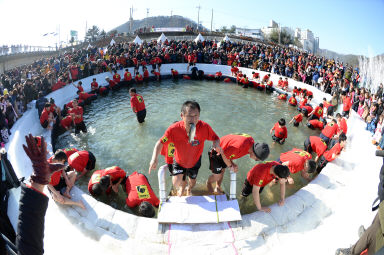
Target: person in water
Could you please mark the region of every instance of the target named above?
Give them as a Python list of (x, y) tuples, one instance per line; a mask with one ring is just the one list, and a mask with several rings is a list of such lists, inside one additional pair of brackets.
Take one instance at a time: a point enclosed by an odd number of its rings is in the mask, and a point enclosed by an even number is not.
[(142, 96), (136, 93), (136, 89), (134, 88), (130, 88), (129, 92), (131, 97), (130, 101), (131, 107), (133, 111), (136, 115), (139, 123), (143, 123), (145, 120), (146, 114), (146, 110), (144, 100)]
[(191, 195), (191, 191), (196, 183), (196, 179), (201, 163), (201, 157), (204, 147), (204, 143), (206, 140), (213, 141), (213, 146), (217, 152), (222, 153), (222, 150), (220, 146), (220, 139), (210, 126), (210, 125), (199, 119), (200, 115), (200, 105), (195, 101), (186, 101), (182, 106), (180, 115), (182, 120), (173, 124), (166, 130), (164, 134), (157, 142), (154, 148), (152, 158), (149, 167), (149, 175), (153, 169), (156, 169), (158, 162), (158, 157), (163, 147), (168, 145), (171, 141), (174, 145), (175, 149), (172, 177), (173, 185), (177, 192), (177, 196), (182, 196), (186, 186), (186, 177), (189, 178), (187, 190), (187, 195)]

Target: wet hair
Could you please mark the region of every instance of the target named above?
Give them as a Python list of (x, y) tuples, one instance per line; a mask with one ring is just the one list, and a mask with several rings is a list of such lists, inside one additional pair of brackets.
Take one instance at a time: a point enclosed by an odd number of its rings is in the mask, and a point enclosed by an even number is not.
[(78, 85), (82, 85), (82, 82), (80, 81), (79, 80)]
[(324, 96), (323, 101), (327, 101), (325, 97)]
[(287, 178), (290, 174), (288, 167), (284, 165), (276, 165), (274, 168), (274, 173), (280, 178)]
[(339, 143), (343, 141), (346, 141), (347, 139), (346, 135), (343, 133), (342, 132), (339, 136)]
[(313, 160), (309, 160), (308, 163), (308, 168), (307, 172), (309, 173), (313, 173), (316, 169), (316, 162)]
[(139, 215), (145, 217), (151, 218), (155, 216), (155, 211), (151, 203), (144, 201), (139, 206)]
[(323, 108), (323, 104), (321, 103), (318, 105), (322, 108)]
[(55, 100), (52, 98), (50, 98), (49, 101), (52, 105), (53, 104), (55, 103)]
[(135, 93), (136, 93), (136, 88), (130, 88), (129, 92), (132, 93), (130, 92)]
[(286, 124), (286, 122), (284, 118), (281, 118), (278, 122), (279, 125), (281, 126), (285, 126)]
[(108, 175), (104, 175), (106, 176), (101, 177), (99, 183), (101, 187), (102, 190), (107, 190), (110, 185), (110, 176)]
[(57, 150), (54, 155), (53, 159), (59, 161), (63, 160), (67, 161), (67, 156), (63, 150)]
[(337, 125), (337, 120), (333, 119), (332, 118), (332, 122), (336, 123)]
[(184, 102), (181, 108), (181, 112), (184, 114), (186, 113), (186, 109), (189, 108), (194, 110), (197, 109), (200, 114), (200, 105), (195, 101), (187, 101), (185, 102)]
[(126, 72), (128, 72), (128, 69), (125, 69)]
[(341, 118), (342, 117), (340, 113), (337, 113), (336, 116), (336, 118)]
[(100, 183), (94, 183), (96, 184), (92, 185), (92, 195), (96, 196), (100, 196), (101, 195), (103, 190), (102, 189)]
[(50, 107), (52, 105), (49, 103), (45, 103), (44, 108)]

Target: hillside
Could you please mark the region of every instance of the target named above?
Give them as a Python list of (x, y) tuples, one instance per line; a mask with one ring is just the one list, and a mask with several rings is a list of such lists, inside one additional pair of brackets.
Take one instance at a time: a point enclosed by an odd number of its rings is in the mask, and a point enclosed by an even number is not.
[[(175, 15), (171, 16), (161, 16), (151, 17), (145, 18), (141, 20), (133, 20), (132, 28), (132, 32), (140, 28), (147, 27), (153, 27), (151, 26), (158, 27), (185, 27), (188, 25), (194, 27), (196, 27), (197, 23), (187, 18), (181, 16)], [(129, 21), (125, 23), (113, 29), (113, 30), (117, 30), (118, 33), (129, 32), (130, 25)], [(204, 30), (205, 28), (201, 26), (200, 25), (200, 30)]]
[(316, 54), (318, 55), (326, 57), (324, 58), (333, 59), (338, 59), (344, 63), (347, 63), (353, 66), (359, 66), (359, 58), (363, 56), (350, 54), (344, 55), (345, 54), (340, 54), (336, 52), (325, 49), (319, 49), (319, 52)]

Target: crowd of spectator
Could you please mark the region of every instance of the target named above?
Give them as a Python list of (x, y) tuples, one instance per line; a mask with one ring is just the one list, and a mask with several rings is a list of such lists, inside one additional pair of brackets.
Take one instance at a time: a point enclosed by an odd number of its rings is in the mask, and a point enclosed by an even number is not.
[[(171, 40), (159, 45), (156, 41), (145, 42), (141, 45), (128, 42), (123, 42), (111, 45), (104, 48), (91, 47), (75, 50), (35, 61), (30, 65), (26, 65), (9, 70), (0, 76), (0, 105), (1, 109), (0, 120), (0, 130), (8, 130), (27, 108), (28, 103), (37, 98), (39, 91), (45, 96), (52, 91), (60, 88), (73, 81), (104, 72), (140, 65), (150, 65), (160, 60), (161, 63), (187, 63), (189, 56), (193, 55), (197, 63), (209, 63), (213, 64), (246, 67), (262, 71), (270, 72), (312, 85), (327, 93), (332, 94), (336, 104), (342, 91), (351, 92), (355, 111), (361, 112), (361, 108), (365, 109), (368, 107), (371, 118), (366, 117), (370, 124), (369, 130), (373, 130), (372, 120), (379, 123), (379, 117), (383, 109), (381, 97), (383, 92), (382, 85), (379, 98), (370, 94), (368, 90), (359, 87), (359, 73), (353, 67), (333, 59), (327, 59), (307, 52), (292, 48), (250, 42), (246, 43), (206, 41), (175, 41)], [(382, 110), (373, 110), (372, 106)], [(7, 140), (2, 138), (3, 143)]]

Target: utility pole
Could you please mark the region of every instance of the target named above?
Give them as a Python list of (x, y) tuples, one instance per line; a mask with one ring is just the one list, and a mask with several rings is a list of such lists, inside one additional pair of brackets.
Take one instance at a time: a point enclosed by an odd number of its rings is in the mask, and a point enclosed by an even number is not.
[(146, 21), (146, 25), (148, 28), (148, 22), (149, 12), (149, 8), (146, 8), (147, 12), (147, 16), (146, 19), (147, 17)]
[(196, 7), (198, 10), (198, 18), (197, 27), (197, 31), (199, 31), (199, 27), (200, 23), (198, 22), (200, 22), (199, 17), (199, 13), (201, 8), (200, 4), (198, 7)]
[(278, 43), (281, 44), (281, 26), (279, 22), (279, 34)]
[(212, 34), (213, 20), (213, 7), (212, 9), (211, 22), (211, 32)]
[(132, 33), (133, 18), (133, 4), (132, 7), (130, 9), (130, 16), (129, 20), (130, 24), (130, 30), (128, 30)]
[(85, 28), (85, 32), (84, 41), (86, 40), (87, 30), (87, 22), (86, 20)]

